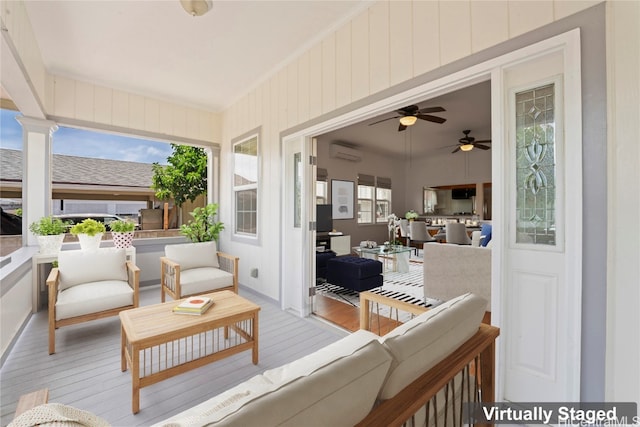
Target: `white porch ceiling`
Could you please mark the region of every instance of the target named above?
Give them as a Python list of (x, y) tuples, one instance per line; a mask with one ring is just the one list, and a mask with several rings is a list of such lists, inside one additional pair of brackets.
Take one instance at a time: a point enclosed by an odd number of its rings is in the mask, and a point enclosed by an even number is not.
[[(26, 6), (48, 73), (212, 111), (222, 111), (290, 61), (372, 4), (374, 0), (315, 0), (293, 1), (267, 0), (213, 0), (213, 9), (202, 17), (192, 17), (183, 10), (178, 0), (48, 0), (44, 1), (28, 0)], [(341, 140), (385, 154), (400, 156), (420, 156), (443, 146), (455, 144), (465, 129), (472, 129), (471, 135), (479, 139), (490, 138), (490, 90), (488, 82), (417, 104), (421, 107), (440, 105), (448, 111), (434, 114), (448, 119), (443, 125), (420, 121), (403, 132), (397, 132), (397, 120), (392, 120), (372, 126), (368, 124), (385, 117), (392, 117), (394, 112), (327, 134), (322, 140)]]
[(214, 0), (212, 10), (200, 17), (192, 17), (183, 10), (178, 0), (56, 0), (38, 1), (30, 0), (25, 3), (47, 69), (49, 73), (218, 112), (228, 106), (290, 60), (371, 4), (370, 0), (329, 1), (323, 0), (285, 1)]

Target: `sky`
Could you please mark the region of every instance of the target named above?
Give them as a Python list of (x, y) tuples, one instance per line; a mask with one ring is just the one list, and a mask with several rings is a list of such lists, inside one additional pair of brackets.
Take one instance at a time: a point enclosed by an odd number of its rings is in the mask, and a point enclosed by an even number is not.
[[(53, 134), (53, 154), (58, 154), (146, 163), (157, 162), (161, 164), (167, 164), (167, 158), (172, 152), (171, 146), (167, 143), (110, 134), (60, 126), (58, 130)], [(0, 112), (0, 148), (17, 149), (22, 150), (22, 128), (15, 118), (21, 114), (17, 112), (3, 109)]]

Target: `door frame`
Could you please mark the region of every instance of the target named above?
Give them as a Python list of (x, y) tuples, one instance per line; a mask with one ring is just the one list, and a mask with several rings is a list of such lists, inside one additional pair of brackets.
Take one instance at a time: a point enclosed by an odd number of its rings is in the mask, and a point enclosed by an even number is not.
[[(564, 55), (566, 80), (565, 84), (570, 91), (580, 93), (581, 78), (580, 63), (580, 32), (577, 28), (518, 49), (382, 99), (292, 132), (282, 137), (281, 141), (283, 145), (294, 139), (303, 138), (304, 152), (312, 152), (312, 138), (320, 135), (376, 116), (409, 104), (426, 100), (487, 80), (491, 80), (492, 153), (493, 211), (492, 222), (497, 229), (506, 231), (496, 240), (492, 249), (492, 323), (498, 327), (507, 322), (502, 290), (507, 286), (504, 246), (509, 241), (508, 230), (509, 221), (505, 214), (507, 184), (502, 182), (507, 160), (505, 150), (504, 116), (506, 111), (505, 98), (502, 88), (502, 73), (505, 68), (556, 51), (562, 51)], [(572, 330), (567, 332), (575, 334), (577, 341), (570, 354), (565, 355), (565, 360), (572, 362), (563, 364), (563, 368), (570, 369), (567, 401), (579, 400), (580, 386), (580, 355), (582, 270), (578, 269), (567, 279), (572, 282), (567, 284), (572, 295), (577, 297), (576, 303), (569, 315)], [(567, 224), (566, 247), (572, 249), (571, 258), (579, 265), (582, 259), (581, 215), (577, 215), (575, 224)], [(308, 283), (314, 276), (309, 259), (315, 248), (311, 238), (312, 232), (307, 225), (303, 230), (303, 239), (308, 247), (308, 253), (301, 256), (300, 261), (304, 266), (300, 280), (289, 280), (290, 283)], [(500, 340), (496, 356), (497, 375), (496, 382), (496, 400), (502, 400), (504, 375), (503, 356), (505, 343)], [(572, 105), (565, 118), (565, 124), (580, 127), (582, 104)], [(566, 182), (572, 180), (582, 188), (582, 171), (580, 162), (579, 169), (565, 171)], [(310, 312), (306, 298), (301, 291), (299, 304), (301, 316), (308, 316)], [(566, 194), (577, 207), (581, 212), (582, 192), (578, 194)], [(304, 174), (309, 183), (313, 181), (312, 167), (306, 163)], [(574, 151), (581, 143), (575, 138), (566, 138)], [(308, 208), (302, 218), (303, 224), (309, 224), (311, 219)], [(282, 210), (291, 209), (286, 204), (287, 197), (282, 197)], [(313, 197), (307, 193), (307, 202)], [(283, 292), (289, 291), (283, 286)]]

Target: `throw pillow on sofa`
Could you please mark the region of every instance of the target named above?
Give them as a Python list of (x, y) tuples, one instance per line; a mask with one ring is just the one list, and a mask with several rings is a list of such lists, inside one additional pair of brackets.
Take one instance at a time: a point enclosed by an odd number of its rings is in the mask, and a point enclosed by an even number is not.
[(483, 236), (481, 242), (481, 246), (486, 247), (489, 242), (491, 241), (492, 237), (492, 225), (490, 224), (482, 224), (481, 231), (481, 236)]
[(397, 327), (392, 331), (379, 339), (393, 356), (393, 361), (390, 372), (378, 398), (385, 400), (391, 398), (419, 376), (426, 372), (450, 354), (477, 332), (485, 312), (487, 301), (478, 295), (468, 293), (445, 302), (433, 309), (428, 311)]

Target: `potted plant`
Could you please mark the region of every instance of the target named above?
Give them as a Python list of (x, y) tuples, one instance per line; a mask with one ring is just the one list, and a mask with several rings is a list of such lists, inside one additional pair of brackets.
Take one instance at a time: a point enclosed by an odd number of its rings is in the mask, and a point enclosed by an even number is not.
[(101, 239), (106, 229), (104, 224), (93, 219), (88, 218), (70, 228), (70, 232), (74, 235), (77, 235), (82, 250), (94, 250), (99, 248)]
[(216, 221), (216, 217), (218, 206), (217, 204), (209, 204), (204, 207), (195, 208), (195, 210), (189, 214), (194, 218), (186, 224), (181, 225), (181, 233), (193, 242), (206, 242), (214, 240), (218, 240), (219, 233), (225, 228), (222, 222)]
[(61, 247), (68, 224), (62, 221), (61, 219), (49, 216), (41, 218), (41, 219), (30, 224), (29, 229), (33, 234), (37, 236), (39, 247), (39, 252), (42, 254), (54, 254), (58, 253)]
[(405, 219), (412, 221), (418, 218), (418, 213), (413, 210), (411, 210), (405, 213)]
[(111, 231), (114, 244), (115, 248), (128, 248), (132, 246), (133, 238), (134, 237), (135, 223), (130, 220), (117, 220), (111, 222), (108, 224)]

